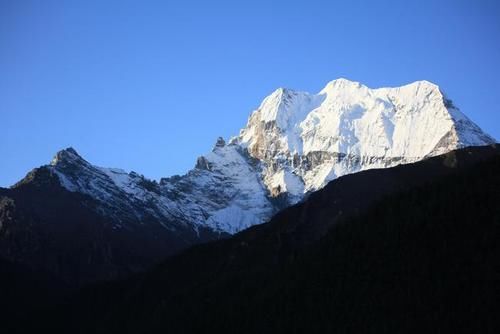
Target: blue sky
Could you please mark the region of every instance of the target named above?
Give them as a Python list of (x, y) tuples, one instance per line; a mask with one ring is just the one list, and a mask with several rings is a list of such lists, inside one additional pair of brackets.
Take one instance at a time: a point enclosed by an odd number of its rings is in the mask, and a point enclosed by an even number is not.
[(218, 136), (229, 137), (238, 133), (250, 114), (270, 92), (279, 87), (317, 92), (330, 80), (341, 77), (359, 81), (370, 87), (396, 86), (423, 79), (437, 83), (465, 113), (496, 139), (500, 137), (500, 5), (493, 1), (256, 1), (0, 1), (0, 186), (8, 186), (23, 177), (30, 169), (49, 162), (56, 151), (71, 145), (93, 164), (136, 171), (152, 178), (184, 173), (194, 165), (196, 157), (210, 150)]

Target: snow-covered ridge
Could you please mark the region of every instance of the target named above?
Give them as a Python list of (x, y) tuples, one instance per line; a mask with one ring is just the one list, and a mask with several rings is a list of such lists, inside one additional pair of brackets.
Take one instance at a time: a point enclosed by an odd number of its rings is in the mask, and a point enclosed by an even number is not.
[(202, 225), (218, 231), (234, 233), (250, 226), (264, 222), (280, 209), (301, 200), (307, 193), (321, 188), (328, 182), (340, 176), (371, 168), (382, 168), (416, 161), (465, 146), (487, 145), (496, 142), (464, 115), (442, 92), (438, 86), (426, 81), (419, 81), (402, 87), (371, 89), (359, 83), (343, 79), (338, 79), (328, 83), (319, 93), (315, 94), (280, 88), (267, 97), (251, 115), (246, 126), (227, 144), (222, 138), (218, 139), (211, 153), (197, 159), (195, 168), (183, 176), (165, 178), (158, 182), (148, 180), (136, 173), (93, 166), (82, 158), (71, 148), (59, 152), (49, 166), (68, 190), (82, 192), (99, 200), (102, 204), (101, 211), (124, 223), (132, 221), (145, 222), (149, 216), (164, 222), (166, 228), (175, 229), (178, 224), (196, 229)]

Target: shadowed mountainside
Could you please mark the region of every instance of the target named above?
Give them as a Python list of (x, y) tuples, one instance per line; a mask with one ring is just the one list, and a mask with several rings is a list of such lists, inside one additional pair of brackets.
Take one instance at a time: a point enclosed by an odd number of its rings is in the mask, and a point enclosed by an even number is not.
[(104, 284), (87, 288), (57, 311), (57, 319), (44, 318), (53, 330), (87, 333), (228, 332), (252, 333), (271, 332), (447, 332), (458, 331), (494, 333), (497, 325), (493, 310), (499, 305), (494, 293), (498, 275), (495, 270), (500, 254), (498, 239), (500, 228), (500, 150), (494, 146), (463, 149), (421, 162), (389, 169), (368, 171), (338, 179), (308, 198), (305, 202), (285, 210), (273, 218), (269, 223), (246, 230), (229, 239), (196, 246), (167, 260), (153, 270), (125, 281)]

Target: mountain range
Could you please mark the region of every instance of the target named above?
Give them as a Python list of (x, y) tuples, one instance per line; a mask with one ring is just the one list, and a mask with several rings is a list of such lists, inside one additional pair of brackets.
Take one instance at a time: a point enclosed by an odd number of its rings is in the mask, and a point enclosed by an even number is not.
[(345, 175), (375, 168), (384, 168), (415, 162), (460, 148), (494, 144), (495, 140), (486, 134), (460, 111), (438, 86), (426, 81), (419, 81), (402, 87), (371, 89), (359, 83), (343, 79), (338, 79), (328, 83), (319, 93), (313, 94), (280, 88), (264, 99), (258, 108), (252, 112), (246, 125), (238, 135), (226, 141), (220, 137), (211, 152), (198, 158), (194, 168), (184, 175), (151, 180), (135, 172), (128, 173), (120, 169), (98, 167), (88, 162), (71, 147), (58, 152), (49, 164), (35, 169), (9, 189), (0, 189), (0, 257), (54, 275), (68, 283), (78, 285), (94, 281), (123, 277), (142, 270), (194, 244), (227, 237), (252, 226), (264, 223), (281, 210), (302, 201), (331, 181)]
[(266, 97), (237, 136), (228, 139), (218, 138), (211, 152), (198, 158), (193, 169), (184, 175), (151, 180), (138, 173), (93, 165), (70, 147), (58, 152), (49, 164), (34, 169), (11, 188), (0, 188), (0, 311), (3, 329), (10, 333), (41, 331), (57, 333), (158, 333), (236, 332), (246, 333), (333, 332), (446, 332), (465, 329), (471, 332), (495, 332), (495, 321), (486, 311), (493, 307), (494, 270), (500, 251), (497, 245), (500, 153), (498, 144), (460, 111), (438, 86), (424, 80), (400, 87), (373, 89), (345, 79), (336, 79), (315, 95), (281, 88)]
[[(251, 115), (246, 126), (226, 144), (224, 138), (218, 138), (211, 153), (197, 158), (195, 167), (185, 175), (163, 178), (158, 182), (118, 169), (96, 167), (85, 161), (71, 148), (58, 152), (48, 168), (57, 175), (62, 185), (69, 191), (87, 194), (102, 203), (102, 212), (112, 218), (125, 212), (136, 220), (141, 220), (145, 210), (160, 220), (181, 222), (195, 230), (205, 227), (217, 232), (232, 234), (265, 221), (282, 208), (296, 203), (309, 193), (320, 189), (330, 181), (340, 176), (372, 168), (383, 168), (416, 161), (462, 147), (492, 144), (495, 140), (483, 132), (458, 109), (453, 104), (436, 85), (426, 81), (421, 81), (397, 88), (370, 89), (358, 83), (340, 78), (329, 83), (317, 95), (280, 88), (267, 97)], [(115, 228), (121, 228), (123, 224), (118, 223)]]

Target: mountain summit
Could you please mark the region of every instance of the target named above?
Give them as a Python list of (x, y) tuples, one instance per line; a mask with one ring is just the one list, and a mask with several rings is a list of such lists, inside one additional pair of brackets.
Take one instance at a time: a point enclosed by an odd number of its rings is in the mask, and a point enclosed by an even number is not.
[(417, 161), (462, 147), (488, 145), (496, 142), (464, 115), (442, 92), (439, 87), (427, 81), (420, 81), (400, 87), (371, 89), (360, 83), (341, 78), (328, 83), (319, 93), (314, 94), (281, 88), (269, 95), (251, 115), (245, 127), (227, 143), (219, 137), (211, 152), (197, 159), (196, 166), (185, 175), (151, 181), (134, 172), (128, 173), (122, 170), (94, 166), (86, 161), (72, 148), (61, 150), (46, 168), (59, 179), (61, 185), (69, 191), (83, 193), (100, 202), (99, 212), (113, 219), (115, 229), (127, 229), (129, 224), (142, 224), (151, 220), (159, 222), (172, 231), (189, 229), (197, 233), (202, 229), (223, 233), (235, 233), (250, 226), (264, 222), (279, 210), (303, 199), (308, 193), (320, 189), (330, 181), (343, 175), (374, 168), (384, 168)]

